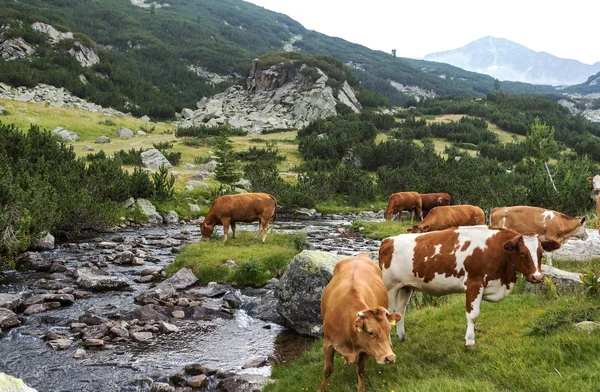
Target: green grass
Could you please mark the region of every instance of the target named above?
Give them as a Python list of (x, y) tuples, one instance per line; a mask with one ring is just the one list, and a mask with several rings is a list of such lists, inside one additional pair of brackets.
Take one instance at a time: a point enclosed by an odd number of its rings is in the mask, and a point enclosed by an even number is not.
[[(497, 304), (484, 302), (477, 326), (475, 350), (464, 350), (464, 335), (466, 329), (464, 295), (449, 296), (449, 301), (439, 307), (427, 307), (420, 311), (407, 312), (406, 322), (407, 342), (400, 343), (393, 333), (393, 349), (397, 356), (396, 364), (384, 366), (376, 364), (371, 357), (367, 363), (366, 388), (370, 392), (412, 391), (597, 391), (600, 384), (600, 332), (589, 333), (573, 329), (572, 325), (583, 317), (600, 320), (597, 300), (580, 297), (562, 297), (550, 300), (542, 296), (512, 294)], [(264, 391), (313, 391), (317, 389), (322, 378), (323, 366), (322, 340), (318, 340), (311, 349), (289, 364), (273, 367), (273, 377), (277, 381), (265, 387)], [(336, 368), (329, 382), (329, 392), (356, 391), (356, 365), (345, 367), (341, 356), (336, 354), (335, 362)]]
[(381, 239), (407, 233), (407, 229), (411, 229), (413, 225), (418, 223), (417, 219), (412, 223), (408, 220), (400, 222), (398, 221), (387, 221), (373, 222), (357, 221), (353, 223), (352, 227), (362, 227), (364, 228), (360, 233), (367, 238), (376, 239)]
[(590, 269), (600, 271), (600, 258), (595, 258), (584, 260), (577, 260), (559, 259), (553, 258), (553, 267), (563, 270), (567, 271), (578, 272), (583, 273)]
[[(172, 200), (166, 201), (161, 201), (153, 200), (153, 203), (160, 213), (166, 213), (170, 211), (176, 211), (180, 219), (189, 220), (198, 218), (201, 216), (205, 216), (209, 209), (210, 191), (199, 188), (195, 188), (192, 190), (176, 189)], [(200, 207), (200, 211), (196, 212), (191, 212), (189, 209), (189, 203), (196, 204)]]
[[(225, 243), (220, 239), (212, 239), (207, 242), (201, 242), (188, 245), (178, 254), (173, 264), (167, 266), (166, 271), (169, 276), (184, 267), (191, 268), (203, 284), (211, 281), (259, 285), (264, 284), (270, 277), (279, 277), (287, 265), (298, 252), (302, 239), (300, 234), (294, 235), (274, 233), (269, 233), (264, 244), (252, 239), (254, 232), (238, 231), (235, 240), (231, 239), (231, 230), (228, 239)], [(238, 264), (238, 269), (232, 269), (222, 264), (227, 260), (233, 260)]]

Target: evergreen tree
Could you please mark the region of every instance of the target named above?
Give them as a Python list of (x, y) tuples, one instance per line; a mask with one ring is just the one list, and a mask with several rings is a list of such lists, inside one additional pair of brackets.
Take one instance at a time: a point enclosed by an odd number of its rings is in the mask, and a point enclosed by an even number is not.
[(241, 177), (240, 166), (235, 154), (232, 142), (228, 137), (224, 136), (217, 137), (216, 146), (216, 156), (217, 166), (215, 171), (216, 177), (215, 175), (216, 180), (222, 183), (232, 185), (239, 181)]
[(527, 155), (532, 158), (537, 163), (543, 165), (555, 191), (558, 191), (556, 187), (547, 163), (550, 158), (557, 154), (558, 150), (558, 144), (554, 137), (555, 130), (554, 127), (550, 128), (537, 117), (536, 117), (530, 130), (527, 134), (525, 142), (526, 146)]

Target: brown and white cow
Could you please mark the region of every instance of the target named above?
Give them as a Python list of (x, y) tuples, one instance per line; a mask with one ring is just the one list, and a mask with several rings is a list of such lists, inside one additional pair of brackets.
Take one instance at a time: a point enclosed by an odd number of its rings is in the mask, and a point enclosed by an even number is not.
[[(511, 207), (500, 207), (492, 209), (490, 216), (490, 227), (507, 228), (514, 230), (520, 233), (535, 233), (539, 235), (541, 239), (553, 240), (562, 245), (571, 238), (586, 240), (588, 236), (585, 225), (585, 217), (581, 218), (574, 218), (553, 210), (529, 206), (515, 206)], [(552, 255), (547, 253), (546, 257), (548, 265), (552, 265)]]
[(435, 193), (423, 194), (421, 193), (422, 206), (422, 210), (424, 214), (428, 213), (432, 209), (439, 206), (446, 206), (450, 204), (451, 198), (450, 193)]
[(201, 224), (202, 240), (208, 240), (212, 234), (216, 225), (222, 224), (224, 233), (224, 241), (228, 240), (227, 239), (229, 227), (231, 225), (234, 240), (235, 238), (236, 222), (248, 222), (259, 221), (259, 227), (254, 236), (255, 240), (261, 232), (264, 232), (262, 243), (266, 238), (271, 218), (275, 219), (275, 213), (277, 206), (276, 199), (272, 195), (264, 193), (244, 193), (246, 194), (225, 195), (216, 199), (211, 206), (204, 220)]
[(414, 233), (421, 233), (446, 229), (451, 227), (481, 225), (485, 223), (485, 213), (480, 207), (469, 205), (457, 205), (455, 206), (442, 206), (433, 208), (420, 224), (415, 226), (407, 231)]
[(366, 364), (369, 356), (373, 356), (377, 363), (382, 364), (394, 363), (396, 357), (392, 350), (389, 337), (392, 325), (401, 319), (401, 314), (388, 312), (388, 298), (386, 288), (383, 283), (381, 270), (365, 253), (345, 259), (336, 264), (332, 279), (326, 287), (322, 295), (321, 308), (324, 336), (323, 351), (325, 359), (323, 379), (319, 388), (320, 392), (326, 390), (329, 377), (334, 369), (334, 355), (336, 350), (344, 357), (346, 365), (357, 362), (358, 384), (358, 391), (364, 391), (364, 377)]
[[(591, 192), (591, 198), (595, 201), (597, 216), (600, 220), (600, 175), (596, 175), (593, 177), (588, 177), (588, 181), (590, 181), (592, 189)], [(600, 226), (598, 226), (599, 234), (600, 232)]]
[[(481, 225), (454, 228), (421, 234), (403, 234), (383, 240), (379, 250), (379, 264), (383, 274), (383, 280), (388, 291), (390, 311), (398, 311), (404, 314), (411, 295), (414, 290), (437, 296), (455, 293), (466, 293), (466, 307), (467, 329), (465, 337), (467, 347), (475, 346), (475, 322), (479, 314), (482, 300), (493, 302), (499, 302), (511, 292), (516, 282), (518, 271), (531, 283), (540, 283), (544, 276), (541, 270), (542, 250), (551, 251), (561, 246), (555, 241), (542, 241), (534, 234), (521, 234), (509, 229), (493, 229)], [(404, 318), (398, 324), (396, 330), (399, 340), (405, 340)]]
[(388, 201), (387, 207), (385, 211), (385, 220), (391, 220), (397, 212), (399, 214), (398, 218), (401, 222), (403, 210), (411, 211), (411, 222), (413, 219), (413, 211), (415, 211), (420, 220), (423, 220), (421, 195), (416, 192), (399, 192), (391, 195)]

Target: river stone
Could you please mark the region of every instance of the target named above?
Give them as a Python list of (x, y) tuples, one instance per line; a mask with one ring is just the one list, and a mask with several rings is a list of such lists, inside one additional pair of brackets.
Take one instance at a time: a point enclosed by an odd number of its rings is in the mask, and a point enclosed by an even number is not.
[(177, 224), (179, 221), (179, 217), (176, 211), (170, 211), (166, 213), (163, 218), (163, 222), (166, 224)]
[(157, 211), (154, 205), (149, 201), (145, 199), (141, 198), (136, 198), (136, 202), (140, 208), (143, 214), (148, 217), (149, 223), (156, 225), (163, 223), (163, 219), (161, 215)]
[(162, 283), (142, 293), (135, 297), (136, 302), (144, 305), (149, 304), (157, 303), (157, 301), (165, 301), (177, 296), (177, 293), (175, 289), (172, 284), (163, 282)]
[(17, 315), (10, 310), (4, 308), (0, 308), (0, 329), (5, 328), (12, 328), (20, 325), (21, 324), (18, 318), (17, 319)]
[(89, 325), (99, 325), (105, 323), (109, 321), (106, 317), (89, 312), (86, 312), (77, 319), (81, 323)]
[(107, 325), (108, 324), (99, 324), (101, 325), (96, 325), (89, 327), (83, 336), (83, 339), (101, 339), (105, 336), (109, 334), (109, 329)]
[(170, 284), (174, 289), (178, 290), (182, 290), (187, 288), (195, 284), (198, 280), (194, 273), (189, 268), (183, 267), (172, 276), (168, 278), (156, 286), (158, 288), (164, 285)]
[(86, 354), (86, 352), (84, 349), (78, 348), (80, 349), (77, 349), (73, 357), (73, 358), (77, 360), (85, 358)]
[[(546, 276), (551, 278), (556, 287), (558, 295), (569, 294), (581, 294), (584, 290), (584, 286), (580, 278), (581, 274), (580, 273), (565, 271), (543, 264), (542, 265), (542, 271)], [(547, 293), (548, 289), (545, 283), (537, 284), (526, 282), (524, 289), (524, 292), (529, 293)]]
[(43, 312), (48, 310), (60, 308), (61, 305), (60, 302), (43, 302), (45, 303), (40, 303), (31, 305), (29, 306), (23, 311), (24, 315), (30, 315)]
[(104, 144), (111, 143), (111, 139), (109, 137), (105, 136), (101, 136), (97, 138), (94, 143), (99, 144)]
[(192, 375), (199, 375), (203, 374), (208, 375), (213, 375), (217, 373), (217, 370), (207, 368), (203, 365), (198, 363), (193, 363), (185, 366), (185, 369), (184, 367), (186, 373)]
[(118, 337), (127, 338), (129, 337), (129, 333), (127, 329), (125, 327), (118, 325), (110, 328), (110, 333), (114, 336)]
[(118, 136), (122, 138), (130, 138), (134, 137), (134, 133), (129, 129), (124, 127), (122, 127), (118, 129), (116, 133), (117, 135)]
[(207, 376), (202, 374), (202, 375), (193, 376), (187, 379), (187, 384), (192, 387), (195, 388), (199, 388), (203, 386), (203, 385), (207, 383)]
[(220, 381), (218, 385), (218, 390), (222, 392), (252, 392), (261, 391), (264, 385), (271, 381), (268, 378), (261, 375), (253, 374), (236, 374)]
[(174, 333), (179, 331), (179, 328), (176, 326), (172, 324), (162, 321), (159, 324), (159, 328), (161, 332), (166, 333)]
[(167, 383), (161, 382), (153, 382), (151, 387), (150, 392), (174, 392), (176, 388), (172, 386)]
[(23, 301), (20, 307), (22, 308), (30, 306), (36, 304), (40, 304), (46, 302), (58, 302), (62, 305), (68, 306), (73, 304), (75, 300), (74, 296), (71, 294), (59, 294), (48, 293), (44, 294), (37, 294), (30, 297)]
[(115, 258), (114, 263), (119, 264), (132, 264), (134, 260), (134, 254), (130, 251), (125, 251), (116, 255)]
[(140, 342), (146, 342), (152, 339), (154, 337), (153, 336), (152, 332), (130, 332), (130, 336), (132, 340), (139, 343)]
[(82, 288), (87, 290), (96, 292), (101, 291), (118, 290), (126, 288), (129, 288), (129, 283), (125, 278), (121, 277), (106, 275), (102, 275), (99, 270), (88, 267), (78, 267), (75, 272), (77, 279), (76, 283)]
[(208, 306), (198, 306), (196, 307), (189, 307), (185, 309), (185, 318), (187, 319), (199, 321), (210, 321), (214, 320), (218, 318), (229, 319), (233, 318), (232, 314), (226, 312), (221, 309)]
[(84, 341), (84, 345), (87, 347), (100, 347), (104, 346), (104, 340), (100, 339), (85, 339)]
[(255, 368), (261, 367), (265, 366), (269, 364), (268, 357), (264, 356), (261, 357), (255, 358), (254, 358), (249, 361), (242, 366), (242, 369)]
[(228, 285), (220, 284), (209, 284), (209, 285), (197, 288), (191, 289), (185, 292), (187, 297), (193, 300), (197, 300), (203, 298), (214, 298), (222, 296), (228, 292), (233, 290), (232, 286)]
[(331, 279), (335, 265), (340, 261), (349, 257), (326, 252), (305, 250), (294, 257), (282, 275), (275, 293), (278, 300), (277, 310), (284, 320), (287, 326), (300, 334), (318, 337), (322, 336), (321, 298), (324, 289)]
[(171, 314), (173, 318), (180, 319), (184, 319), (185, 317), (185, 312), (181, 310), (176, 310), (171, 313)]
[(13, 311), (17, 309), (17, 308), (20, 304), (22, 300), (22, 296), (18, 294), (14, 294), (0, 293), (0, 308), (4, 308)]
[(47, 232), (43, 232), (40, 236), (40, 237), (36, 244), (32, 245), (31, 249), (35, 250), (42, 251), (54, 250), (55, 246), (55, 240), (54, 236)]
[(72, 345), (73, 341), (71, 339), (65, 338), (59, 338), (61, 339), (57, 339), (49, 341), (48, 344), (55, 350), (63, 350), (68, 348)]
[(250, 316), (268, 322), (270, 322), (282, 325), (284, 323), (282, 318), (277, 311), (277, 304), (278, 302), (275, 296), (274, 290), (258, 289), (260, 290), (260, 294), (249, 296), (244, 295), (241, 308)]
[(16, 257), (15, 262), (16, 269), (23, 270), (48, 271), (51, 266), (51, 261), (44, 259), (40, 253), (36, 252), (24, 252)]
[(164, 309), (155, 305), (147, 305), (143, 306), (140, 306), (124, 316), (123, 319), (128, 320), (134, 320), (134, 319), (147, 321), (149, 320), (164, 321), (168, 321), (168, 317), (164, 314), (160, 312)]
[(11, 376), (0, 371), (0, 391), (11, 392), (37, 392), (37, 390), (28, 386), (20, 379)]

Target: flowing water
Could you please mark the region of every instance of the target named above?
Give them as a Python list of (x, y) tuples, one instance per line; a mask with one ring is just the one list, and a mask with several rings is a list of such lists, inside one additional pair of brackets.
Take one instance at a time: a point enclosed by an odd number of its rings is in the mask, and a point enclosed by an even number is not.
[[(310, 346), (310, 339), (297, 336), (279, 325), (250, 317), (242, 310), (236, 310), (232, 319), (217, 318), (211, 321), (181, 321), (177, 323), (180, 331), (170, 334), (160, 334), (148, 343), (127, 342), (99, 350), (88, 349), (84, 359), (76, 360), (72, 356), (77, 348), (75, 344), (64, 350), (54, 350), (42, 339), (47, 332), (68, 333), (70, 324), (89, 311), (112, 320), (118, 320), (137, 307), (133, 298), (148, 289), (149, 285), (133, 281), (150, 262), (140, 266), (125, 266), (106, 263), (109, 274), (123, 277), (132, 285), (129, 290), (94, 293), (88, 299), (78, 299), (70, 306), (22, 317), (22, 325), (0, 335), (0, 371), (21, 378), (29, 385), (41, 391), (148, 391), (153, 381), (168, 382), (168, 377), (177, 372), (182, 372), (186, 364), (199, 363), (208, 368), (224, 372), (270, 375), (270, 366), (242, 369), (243, 365), (257, 358), (268, 358), (272, 361), (288, 361)], [(311, 248), (346, 254), (377, 250), (379, 241), (366, 240), (347, 232), (351, 217), (338, 216), (333, 218), (296, 221), (277, 221), (274, 231), (288, 233), (305, 232)], [(101, 236), (102, 240), (123, 242), (142, 238), (146, 239), (142, 249), (156, 266), (164, 266), (173, 261), (175, 253), (180, 245), (200, 240), (198, 225), (176, 225), (122, 230), (117, 233), (108, 233)], [(77, 287), (71, 278), (62, 273), (14, 272), (4, 277), (0, 276), (0, 293), (40, 293), (67, 286)], [(64, 265), (70, 270), (87, 263), (103, 260), (108, 251), (97, 246), (98, 238), (87, 243), (60, 247), (54, 251), (42, 252), (43, 258), (64, 260)], [(255, 230), (256, 225), (240, 225), (239, 230)], [(215, 389), (216, 381), (212, 378), (208, 389)]]

